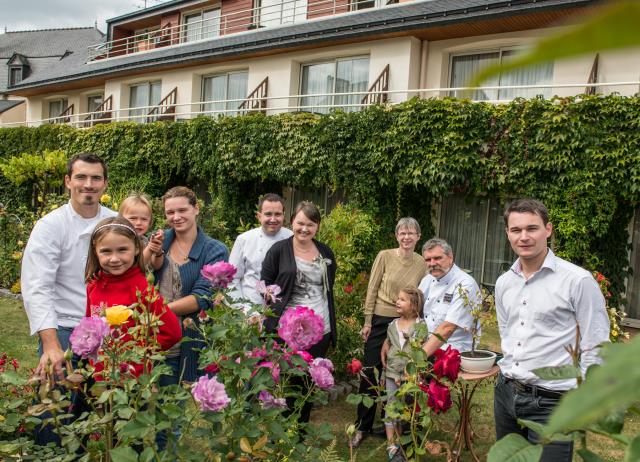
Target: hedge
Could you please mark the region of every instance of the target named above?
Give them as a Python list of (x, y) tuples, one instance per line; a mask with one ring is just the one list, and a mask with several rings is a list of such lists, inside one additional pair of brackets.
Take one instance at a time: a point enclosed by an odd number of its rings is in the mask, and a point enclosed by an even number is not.
[[(422, 237), (433, 235), (430, 218), (432, 201), (450, 194), (507, 199), (518, 196), (533, 196), (547, 203), (555, 229), (554, 248), (559, 255), (609, 276), (617, 302), (624, 291), (624, 279), (628, 273), (628, 224), (640, 194), (640, 98), (613, 95), (530, 100), (518, 99), (508, 104), (496, 105), (452, 99), (415, 99), (393, 106), (375, 106), (359, 112), (322, 115), (295, 113), (266, 116), (259, 114), (215, 119), (202, 117), (183, 122), (139, 124), (125, 122), (100, 125), (90, 129), (76, 129), (62, 125), (0, 129), (0, 158), (58, 148), (70, 154), (90, 150), (108, 159), (112, 187), (141, 189), (158, 196), (170, 186), (182, 183), (210, 190), (218, 222), (226, 224), (227, 237), (233, 237), (237, 225), (252, 219), (257, 195), (285, 185), (300, 187), (324, 187), (343, 190), (352, 203), (377, 217), (385, 230), (391, 230), (396, 217), (412, 214), (426, 227)], [(26, 201), (28, 194), (0, 179), (1, 203)]]

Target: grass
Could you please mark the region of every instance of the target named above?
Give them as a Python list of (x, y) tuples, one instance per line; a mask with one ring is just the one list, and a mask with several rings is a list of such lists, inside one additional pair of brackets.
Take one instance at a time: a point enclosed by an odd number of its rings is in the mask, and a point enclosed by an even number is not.
[[(0, 352), (7, 352), (9, 357), (18, 359), (25, 371), (36, 366), (38, 357), (36, 339), (29, 336), (28, 322), (21, 302), (0, 296), (0, 317), (3, 321), (3, 333), (0, 337)], [(337, 442), (336, 449), (342, 460), (349, 460), (349, 451), (346, 443), (345, 428), (355, 420), (356, 407), (344, 402), (344, 396), (326, 406), (315, 408), (311, 418), (314, 423), (325, 423), (331, 426)], [(488, 383), (478, 388), (474, 400), (477, 405), (473, 416), (475, 429), (478, 434), (475, 443), (476, 452), (484, 461), (491, 446), (495, 441), (493, 422), (493, 387)], [(589, 448), (602, 456), (605, 461), (612, 462), (624, 460), (624, 447), (606, 438), (589, 435)], [(370, 462), (386, 461), (385, 440), (379, 437), (369, 436), (363, 442), (356, 454), (358, 462)], [(453, 410), (441, 417), (443, 430), (433, 434), (433, 439), (451, 442), (453, 438), (455, 421), (457, 413)], [(499, 352), (499, 343), (496, 327), (484, 327), (483, 346)], [(624, 435), (640, 435), (640, 417), (628, 415), (625, 422)], [(461, 461), (472, 461), (471, 457), (465, 452)], [(429, 458), (444, 461), (445, 457)], [(577, 455), (573, 461), (581, 460)]]

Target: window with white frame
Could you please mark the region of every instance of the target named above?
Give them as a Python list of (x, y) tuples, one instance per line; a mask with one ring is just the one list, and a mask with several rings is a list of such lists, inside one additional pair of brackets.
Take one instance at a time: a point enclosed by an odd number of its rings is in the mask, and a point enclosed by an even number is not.
[(99, 107), (103, 104), (104, 99), (104, 95), (102, 94), (98, 94), (94, 95), (91, 95), (87, 97), (87, 112), (93, 112)]
[[(508, 49), (480, 53), (455, 55), (451, 56), (450, 83), (451, 88), (466, 87), (477, 73), (488, 66), (500, 63), (504, 63), (517, 55), (518, 50)], [(505, 86), (545, 85), (553, 83), (553, 62), (548, 62), (503, 73), (489, 79), (482, 83), (482, 87)], [(518, 97), (532, 98), (539, 94), (547, 98), (551, 96), (551, 88), (532, 88), (526, 89), (506, 88), (504, 89), (467, 91), (463, 90), (452, 91), (451, 96), (466, 98), (478, 101), (485, 100), (508, 100)]]
[(48, 101), (49, 111), (49, 118), (53, 120), (49, 121), (52, 123), (63, 123), (62, 119), (57, 119), (63, 112), (67, 110), (68, 106), (68, 100), (65, 98), (61, 98), (57, 99)]
[(307, 0), (256, 0), (255, 5), (256, 24), (262, 27), (275, 26), (282, 24), (296, 23), (306, 20), (307, 16)]
[(219, 36), (220, 34), (220, 8), (205, 10), (187, 13), (183, 17), (183, 41), (188, 42), (207, 39)]
[[(348, 112), (356, 111), (360, 109), (359, 105), (367, 90), (369, 75), (369, 57), (357, 57), (353, 58), (344, 58), (326, 62), (302, 65), (301, 80), (301, 87), (300, 110), (321, 113), (328, 113), (331, 109), (336, 107)], [(350, 93), (345, 95), (341, 93)]]
[(130, 100), (129, 104), (130, 108), (129, 113), (131, 121), (143, 122), (147, 121), (147, 115), (151, 111), (151, 107), (159, 104), (162, 98), (161, 95), (161, 82), (146, 82), (144, 83), (136, 84), (130, 86)]
[(442, 200), (440, 207), (440, 214), (438, 234), (452, 245), (456, 264), (471, 273), (478, 283), (490, 289), (494, 287), (497, 279), (500, 275), (509, 269), (516, 257), (512, 251), (506, 236), (503, 218), (504, 204), (492, 199), (482, 198), (466, 198), (459, 196), (451, 196)]
[(351, 0), (351, 10), (359, 10), (373, 8), (379, 8), (388, 4), (397, 3), (397, 0)]
[(237, 115), (237, 111), (238, 107), (247, 96), (248, 76), (248, 71), (241, 71), (202, 77), (202, 111), (207, 115)]

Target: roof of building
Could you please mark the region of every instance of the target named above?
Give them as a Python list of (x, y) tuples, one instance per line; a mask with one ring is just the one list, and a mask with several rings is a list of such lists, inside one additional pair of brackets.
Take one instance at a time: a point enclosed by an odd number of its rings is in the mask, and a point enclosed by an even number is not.
[(184, 4), (193, 2), (195, 0), (171, 0), (165, 2), (132, 12), (128, 13), (109, 19), (105, 22), (109, 23), (119, 22), (126, 19), (131, 19), (152, 13), (163, 11), (168, 9), (172, 9), (177, 6)]
[(596, 0), (513, 0), (509, 1), (483, 0), (428, 0), (390, 5), (384, 8), (368, 10), (289, 25), (260, 29), (251, 32), (223, 36), (215, 39), (171, 46), (143, 53), (136, 53), (114, 58), (85, 63), (87, 52), (74, 54), (64, 63), (57, 63), (44, 72), (32, 75), (14, 87), (16, 90), (46, 86), (52, 84), (76, 81), (91, 77), (117, 75), (121, 71), (142, 70), (158, 70), (167, 65), (190, 63), (197, 64), (212, 58), (234, 57), (247, 53), (300, 46), (353, 38), (362, 38), (401, 31), (423, 29), (473, 21), (506, 17), (513, 15), (584, 6), (596, 3)]
[(12, 108), (21, 104), (24, 103), (24, 100), (0, 100), (0, 114), (1, 114)]
[[(30, 77), (35, 79), (46, 78), (49, 70), (64, 57), (64, 66), (68, 63), (67, 59), (75, 55), (82, 55), (86, 62), (87, 50), (88, 46), (104, 39), (104, 34), (93, 27), (78, 28), (50, 29), (8, 32), (0, 35), (0, 63), (4, 66), (13, 55), (17, 53), (27, 58), (30, 68)], [(0, 93), (6, 92), (8, 74), (0, 69)], [(64, 56), (71, 51), (71, 55)]]

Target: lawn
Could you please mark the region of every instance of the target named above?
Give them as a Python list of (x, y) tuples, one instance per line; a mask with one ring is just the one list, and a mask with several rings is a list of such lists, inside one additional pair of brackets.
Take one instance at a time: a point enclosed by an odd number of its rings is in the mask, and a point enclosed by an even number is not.
[[(24, 368), (34, 368), (37, 361), (37, 341), (29, 336), (28, 323), (21, 302), (0, 296), (0, 317), (3, 321), (3, 333), (0, 337), (0, 352), (7, 352), (8, 356), (17, 358)], [(326, 423), (330, 425), (336, 438), (337, 444), (336, 448), (343, 460), (348, 460), (349, 452), (346, 443), (345, 429), (355, 418), (355, 407), (345, 402), (343, 396), (326, 406), (315, 409), (312, 416), (312, 421), (318, 423)], [(476, 450), (483, 460), (495, 440), (493, 425), (493, 393), (491, 384), (480, 387), (476, 395), (477, 411), (474, 415), (475, 429), (479, 433), (476, 442)], [(357, 452), (357, 461), (386, 461), (385, 439), (371, 436), (364, 440)], [(605, 460), (611, 462), (623, 460), (624, 453), (620, 445), (603, 438), (589, 437), (590, 449), (602, 455)], [(450, 442), (453, 438), (453, 429), (457, 412), (453, 409), (441, 419), (443, 430), (433, 435), (434, 439)], [(482, 345), (494, 350), (500, 350), (496, 328), (489, 327), (484, 329)], [(624, 433), (630, 435), (640, 433), (640, 424), (638, 416), (629, 415), (626, 420)], [(468, 455), (464, 453), (462, 461), (472, 461)], [(445, 460), (444, 456), (433, 460)], [(576, 456), (574, 460), (582, 460)]]

